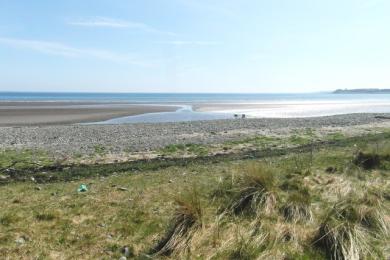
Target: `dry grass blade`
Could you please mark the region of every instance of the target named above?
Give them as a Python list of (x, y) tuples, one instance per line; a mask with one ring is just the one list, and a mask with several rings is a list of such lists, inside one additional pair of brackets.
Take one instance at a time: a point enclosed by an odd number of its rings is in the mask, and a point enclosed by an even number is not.
[(381, 209), (380, 200), (375, 199), (368, 195), (361, 199), (356, 198), (357, 195), (350, 194), (348, 197), (336, 203), (322, 223), (314, 243), (324, 250), (330, 259), (355, 259), (357, 260), (373, 256), (372, 242), (378, 234), (383, 234), (388, 235), (388, 224), (385, 219), (385, 214)]
[(169, 256), (174, 252), (178, 252), (187, 248), (190, 241), (192, 237), (194, 232), (199, 229), (202, 225), (202, 209), (198, 195), (195, 191), (189, 195), (188, 194), (188, 198), (180, 199), (176, 199), (177, 206), (173, 217), (171, 221), (171, 224), (166, 233), (160, 240), (152, 250), (151, 254), (158, 255), (162, 255)]
[(247, 213), (252, 214), (258, 214), (260, 210), (267, 214), (271, 213), (275, 209), (277, 200), (275, 189), (275, 176), (274, 178), (275, 171), (264, 165), (254, 164), (247, 168), (246, 170), (239, 180), (235, 183), (231, 193), (232, 197), (227, 207), (227, 210), (236, 215)]
[(368, 244), (366, 243), (367, 239), (367, 233), (360, 226), (355, 223), (350, 223), (334, 220), (336, 219), (329, 219), (321, 225), (319, 230), (319, 234), (316, 241), (317, 246), (321, 247), (326, 253), (330, 259), (358, 260), (369, 254)]
[(360, 220), (363, 226), (370, 230), (374, 236), (380, 236), (389, 237), (390, 233), (390, 223), (388, 220), (389, 212), (389, 208), (385, 206), (384, 197), (381, 196), (375, 193), (368, 193), (370, 194), (365, 194), (363, 199), (362, 199), (357, 202), (359, 206)]
[(285, 205), (281, 209), (283, 215), (286, 220), (294, 223), (301, 222), (305, 223), (313, 221), (313, 215), (311, 209), (311, 202), (310, 195), (306, 189), (301, 191), (294, 192), (290, 194)]

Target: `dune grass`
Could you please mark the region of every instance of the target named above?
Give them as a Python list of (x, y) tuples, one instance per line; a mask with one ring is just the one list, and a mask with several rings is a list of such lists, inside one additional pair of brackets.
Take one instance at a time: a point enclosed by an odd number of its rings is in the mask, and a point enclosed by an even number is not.
[(311, 207), (311, 198), (309, 193), (307, 189), (301, 189), (301, 190), (289, 193), (287, 200), (283, 206), (282, 205), (281, 211), (286, 221), (297, 222), (302, 222), (304, 223), (312, 221), (313, 219)]
[(165, 234), (151, 250), (151, 254), (156, 256), (160, 255), (169, 256), (176, 252), (185, 250), (188, 246), (192, 237), (194, 232), (195, 232), (202, 227), (202, 208), (199, 196), (196, 190), (193, 191), (182, 198), (176, 198), (175, 201), (176, 207), (173, 218), (171, 219), (170, 224)]
[(275, 176), (276, 172), (268, 166), (264, 164), (251, 164), (243, 168), (237, 175), (232, 188), (229, 192), (230, 197), (225, 209), (225, 213), (231, 213), (236, 215), (247, 214), (252, 214), (257, 215), (263, 213), (270, 213), (275, 209), (277, 201), (277, 195), (275, 181)]
[(372, 198), (371, 195), (365, 193), (361, 194), (356, 194), (350, 193), (346, 197), (341, 199), (332, 207), (324, 218), (321, 224), (314, 243), (325, 251), (329, 258), (334, 259), (354, 259), (381, 258), (376, 253), (372, 245), (375, 239), (389, 237), (388, 229), (389, 223), (386, 219), (388, 213), (383, 208), (383, 201), (379, 198)]
[[(389, 258), (390, 180), (387, 152), (388, 147), (387, 140), (356, 147), (351, 143), (330, 148), (325, 146), (314, 151), (307, 150), (299, 154), (286, 154), (259, 159), (224, 160), (207, 163), (193, 160), (185, 164), (170, 164), (165, 167), (143, 166), (133, 170), (113, 171), (106, 175), (84, 175), (64, 181), (41, 183), (31, 181), (15, 182), (0, 186), (0, 259), (19, 259), (21, 255), (29, 259), (117, 259), (122, 256), (134, 259), (368, 259), (385, 259)], [(354, 164), (357, 152), (378, 154), (380, 159), (379, 165), (373, 169)], [(82, 182), (88, 186), (88, 192), (80, 193), (76, 190)], [(329, 167), (335, 167), (338, 171), (325, 171)], [(82, 171), (94, 171), (97, 165)], [(62, 174), (72, 173), (65, 170)]]

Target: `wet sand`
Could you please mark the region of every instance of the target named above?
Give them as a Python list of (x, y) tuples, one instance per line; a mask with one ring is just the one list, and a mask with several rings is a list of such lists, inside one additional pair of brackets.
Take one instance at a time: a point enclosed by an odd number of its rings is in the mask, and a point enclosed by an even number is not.
[(171, 106), (141, 104), (111, 103), (77, 102), (0, 102), (0, 126), (28, 126), (55, 125), (102, 121), (117, 117), (136, 115), (147, 113), (176, 111), (179, 107)]
[(215, 103), (193, 104), (193, 110), (200, 112), (209, 112), (235, 114), (244, 114), (248, 117), (261, 118), (292, 118), (313, 117), (317, 117), (337, 115), (359, 113), (390, 113), (390, 104), (386, 102), (369, 101), (365, 102), (355, 101), (334, 101), (330, 102), (314, 101), (309, 102), (301, 102), (259, 103)]

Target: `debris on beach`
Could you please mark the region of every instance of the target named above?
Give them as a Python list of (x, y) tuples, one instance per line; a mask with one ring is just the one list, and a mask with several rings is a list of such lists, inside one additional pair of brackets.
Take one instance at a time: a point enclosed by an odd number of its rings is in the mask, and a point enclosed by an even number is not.
[(87, 186), (85, 184), (81, 184), (78, 189), (77, 191), (80, 192), (87, 192), (88, 190)]

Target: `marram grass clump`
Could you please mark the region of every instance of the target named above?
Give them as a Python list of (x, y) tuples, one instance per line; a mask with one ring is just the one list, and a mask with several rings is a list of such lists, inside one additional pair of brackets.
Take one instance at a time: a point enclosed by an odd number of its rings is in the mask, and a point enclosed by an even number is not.
[(281, 212), (284, 217), (286, 221), (297, 223), (298, 222), (305, 223), (313, 221), (313, 216), (311, 208), (311, 198), (309, 193), (307, 189), (301, 189), (303, 190), (293, 192), (289, 195), (285, 204), (281, 209)]
[(257, 215), (261, 213), (269, 214), (275, 210), (277, 202), (277, 196), (275, 170), (264, 164), (252, 164), (246, 168), (240, 176), (237, 176), (237, 178), (233, 185), (230, 195), (231, 196), (226, 205), (225, 211), (234, 215), (251, 214)]
[(385, 219), (385, 212), (380, 209), (380, 201), (367, 200), (367, 196), (361, 199), (355, 197), (358, 196), (351, 194), (337, 203), (333, 207), (329, 212), (321, 224), (317, 235), (314, 244), (325, 252), (330, 259), (348, 259), (356, 260), (368, 258), (375, 258), (375, 251), (373, 248), (373, 242), (379, 233), (388, 235), (388, 224)]
[(195, 232), (202, 227), (202, 214), (203, 216), (200, 200), (196, 190), (184, 198), (176, 199), (176, 207), (174, 215), (172, 219), (169, 227), (165, 235), (162, 237), (151, 251), (152, 254), (155, 255), (170, 256), (174, 253), (178, 253), (184, 250), (189, 247), (189, 244), (194, 233)]
[(356, 202), (359, 206), (360, 216), (362, 225), (371, 231), (372, 235), (379, 236), (390, 237), (390, 223), (388, 219), (389, 217), (389, 208), (385, 206), (384, 199), (381, 195), (375, 192), (367, 192), (361, 199)]

